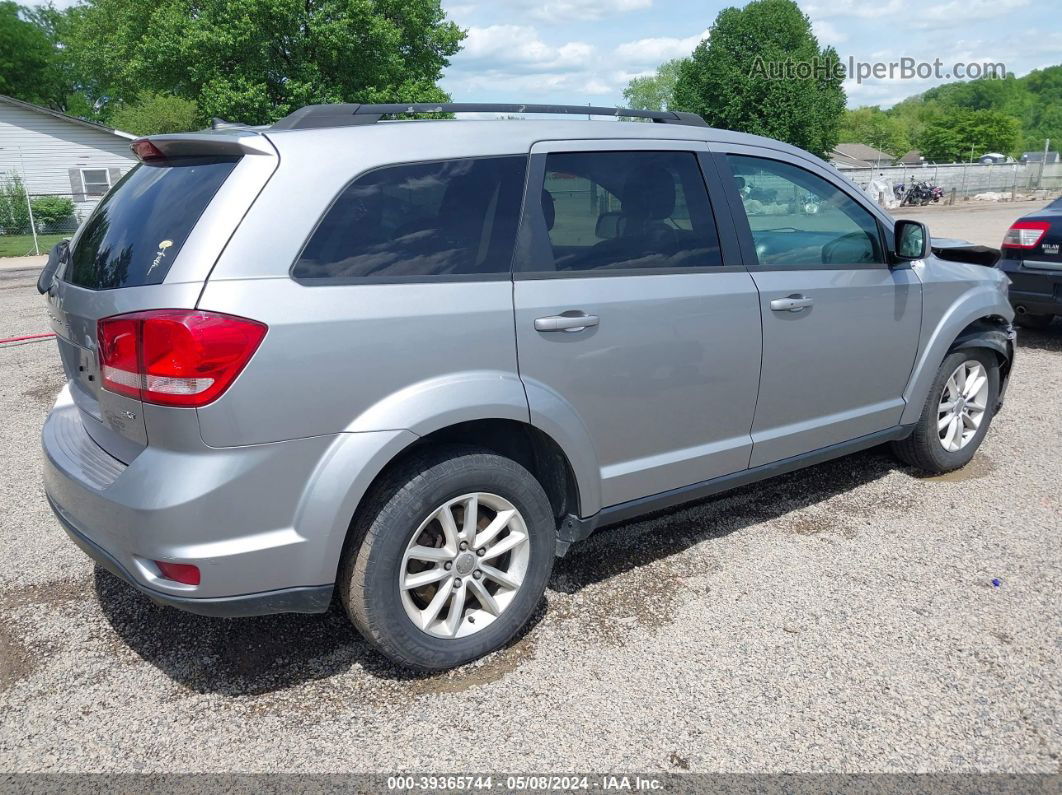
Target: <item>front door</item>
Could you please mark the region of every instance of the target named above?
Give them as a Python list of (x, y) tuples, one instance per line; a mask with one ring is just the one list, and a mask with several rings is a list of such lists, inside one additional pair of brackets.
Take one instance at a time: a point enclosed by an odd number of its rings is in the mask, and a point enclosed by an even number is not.
[(587, 429), (600, 470), (604, 508), (747, 468), (752, 443), (750, 432), (759, 376), (761, 339), (757, 290), (748, 272), (734, 260), (723, 259), (733, 227), (728, 215), (717, 227), (698, 155), (706, 146), (692, 142), (542, 142), (533, 147), (525, 216), (527, 239), (521, 245), (514, 282), (515, 314), (520, 372), (527, 388), (532, 422), (562, 407)]
[(882, 228), (872, 212), (815, 166), (762, 156), (762, 150), (734, 147), (719, 162), (730, 189), (740, 234), (746, 235), (748, 264), (760, 293), (763, 332), (763, 357), (761, 383), (752, 434), (754, 445), (750, 466), (758, 466), (890, 428), (898, 423), (905, 404), (901, 396), (909, 379), (919, 339), (921, 319), (921, 283), (911, 269), (891, 269), (887, 263)]

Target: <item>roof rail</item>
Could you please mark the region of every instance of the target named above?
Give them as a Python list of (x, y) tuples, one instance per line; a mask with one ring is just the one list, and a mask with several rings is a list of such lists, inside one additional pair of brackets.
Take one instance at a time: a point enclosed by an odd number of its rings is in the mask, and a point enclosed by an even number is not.
[(480, 103), (413, 103), (409, 104), (322, 104), (306, 106), (273, 123), (272, 130), (312, 129), (373, 124), (386, 115), (409, 114), (484, 112), (509, 113), (587, 115), (627, 117), (650, 119), (654, 122), (700, 126), (708, 126), (698, 114), (675, 111), (653, 111), (607, 107), (570, 105)]

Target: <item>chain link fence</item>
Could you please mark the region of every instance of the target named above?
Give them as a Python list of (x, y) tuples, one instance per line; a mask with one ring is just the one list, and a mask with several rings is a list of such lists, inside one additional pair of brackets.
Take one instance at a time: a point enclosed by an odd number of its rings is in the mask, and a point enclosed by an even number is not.
[(952, 203), (981, 196), (987, 199), (999, 201), (1047, 199), (1062, 195), (1062, 163), (1034, 163), (971, 164), (950, 164), (919, 166), (898, 166), (854, 169), (844, 168), (842, 172), (878, 200), (869, 183), (881, 181), (894, 185), (926, 181), (944, 189), (945, 201)]
[(86, 216), (92, 211), (101, 196), (90, 197), (68, 193), (44, 193), (27, 191), (21, 176), (13, 172), (0, 175), (0, 257), (13, 257), (46, 254), (55, 243), (72, 235)]

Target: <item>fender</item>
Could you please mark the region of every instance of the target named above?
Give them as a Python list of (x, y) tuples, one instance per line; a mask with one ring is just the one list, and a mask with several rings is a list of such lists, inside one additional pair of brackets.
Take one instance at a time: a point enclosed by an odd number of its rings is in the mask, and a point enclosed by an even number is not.
[(380, 400), (355, 419), (346, 430), (353, 432), (386, 429), (406, 429), (420, 437), (462, 422), (491, 419), (507, 419), (530, 424), (548, 435), (558, 444), (571, 465), (579, 493), (580, 512), (585, 516), (600, 510), (600, 470), (588, 430), (571, 406), (559, 395), (541, 383), (530, 379), (523, 382), (515, 372), (484, 370), (444, 375), (411, 385)]
[(599, 470), (586, 427), (567, 403), (541, 385), (529, 385), (547, 406), (531, 414), (523, 384), (515, 373), (486, 370), (450, 374), (412, 384), (382, 399), (362, 412), (341, 432), (320, 461), (300, 502), (295, 524), (301, 535), (314, 537), (327, 534), (321, 562), (322, 582), (332, 580), (353, 515), (372, 482), (395, 457), (423, 436), (463, 422), (492, 419), (506, 419), (533, 425), (553, 438), (568, 459), (574, 473), (582, 513), (587, 516), (600, 510)]
[(906, 405), (900, 420), (901, 426), (918, 422), (930, 388), (941, 363), (958, 340), (965, 347), (987, 347), (1001, 353), (1009, 359), (1013, 356), (1013, 345), (1006, 339), (1007, 331), (998, 329), (1002, 339), (979, 328), (964, 334), (966, 328), (977, 321), (990, 316), (999, 316), (1011, 320), (1014, 314), (1005, 294), (993, 284), (979, 284), (965, 292), (952, 302), (933, 330), (929, 334), (919, 353), (906, 390), (903, 395)]
[(573, 406), (556, 391), (538, 380), (525, 377), (524, 382), (529, 409), (531, 424), (551, 437), (563, 451), (573, 471), (579, 493), (579, 509), (582, 517), (593, 516), (601, 510), (601, 470), (599, 460), (589, 430)]

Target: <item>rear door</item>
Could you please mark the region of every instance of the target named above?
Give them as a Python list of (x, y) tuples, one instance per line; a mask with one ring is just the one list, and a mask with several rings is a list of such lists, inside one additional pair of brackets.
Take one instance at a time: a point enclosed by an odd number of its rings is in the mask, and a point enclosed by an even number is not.
[(912, 368), (921, 329), (921, 284), (913, 270), (888, 267), (881, 226), (872, 211), (817, 166), (763, 149), (712, 145), (726, 153), (715, 157), (728, 189), (750, 270), (759, 289), (763, 330), (763, 360), (759, 397), (752, 432), (754, 445), (750, 465), (755, 467), (890, 428), (898, 423), (905, 404), (902, 398)]
[[(103, 198), (71, 241), (69, 258), (60, 268), (47, 297), (49, 319), (58, 339), (59, 354), (72, 396), (88, 434), (113, 456), (128, 463), (149, 441), (143, 402), (102, 389), (97, 344), (97, 323), (101, 318), (152, 308), (194, 308), (209, 270), (236, 223), (256, 192), (230, 178), (238, 169), (260, 188), (273, 166), (264, 162), (244, 162), (239, 143), (220, 144), (216, 139), (208, 141), (205, 154), (156, 159), (136, 165)], [(196, 144), (195, 135), (180, 139), (186, 151)], [(221, 211), (203, 215), (216, 199)]]
[(588, 430), (600, 468), (603, 507), (611, 506), (747, 468), (751, 446), (750, 430), (757, 390), (761, 341), (757, 292), (750, 275), (739, 265), (729, 215), (714, 214), (700, 163), (707, 146), (698, 141), (542, 141), (532, 148), (524, 231), (514, 281), (516, 327), (521, 377), (525, 382), (533, 423), (564, 405)]

